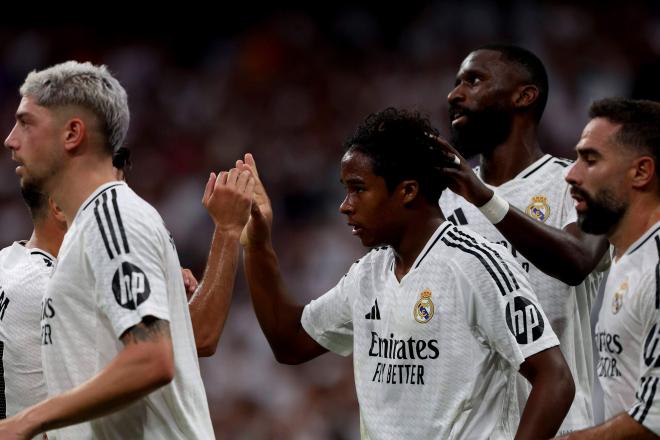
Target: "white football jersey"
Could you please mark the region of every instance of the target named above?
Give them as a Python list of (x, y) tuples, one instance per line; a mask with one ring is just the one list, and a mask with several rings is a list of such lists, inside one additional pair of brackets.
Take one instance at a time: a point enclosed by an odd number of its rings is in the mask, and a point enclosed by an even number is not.
[(108, 416), (48, 433), (50, 439), (213, 439), (214, 435), (203, 385), (200, 374), (196, 349), (179, 262), (174, 243), (156, 210), (138, 196), (124, 182), (111, 182), (101, 186), (82, 204), (63, 241), (58, 258), (58, 264), (46, 291), (41, 320), (43, 364), (49, 395), (57, 395), (85, 382), (109, 364), (124, 347), (119, 336), (148, 316), (168, 321), (174, 353), (175, 375), (172, 382), (125, 408)]
[(47, 394), (42, 367), (40, 346), (41, 336), (40, 330), (41, 304), (48, 280), (54, 268), (55, 260), (50, 254), (37, 248), (29, 249), (25, 247), (25, 242), (14, 242), (11, 246), (0, 250), (0, 373), (0, 418), (7, 418), (45, 399)]
[[(545, 274), (514, 249), (504, 236), (477, 208), (455, 193), (446, 190), (441, 197), (440, 206), (445, 216), (454, 223), (464, 225), (493, 242), (504, 245), (528, 273), (531, 284), (547, 317), (560, 342), (560, 347), (574, 378), (576, 393), (572, 406), (560, 429), (560, 434), (593, 426), (592, 395), (592, 385), (594, 380), (590, 313), (602, 276), (601, 272), (595, 271), (578, 286), (571, 286)], [(535, 219), (553, 227), (561, 229), (577, 220), (577, 214), (564, 175), (572, 162), (546, 154), (521, 172), (513, 179), (497, 187), (488, 186), (513, 206)], [(521, 398), (519, 404), (524, 405), (530, 390), (529, 383), (522, 376), (517, 383)], [(479, 177), (479, 167), (474, 171)]]
[(519, 418), (514, 378), (520, 365), (528, 357), (559, 343), (536, 300), (523, 271), (502, 247), (490, 243), (467, 229), (444, 222), (432, 236), (407, 274), (398, 282), (394, 272), (394, 252), (388, 247), (374, 249), (356, 263), (334, 288), (305, 307), (301, 321), (306, 332), (325, 348), (342, 355), (353, 353), (355, 380), (361, 415), (362, 439), (510, 439), (514, 437)]
[(595, 342), (600, 355), (596, 371), (604, 392), (605, 417), (610, 418), (624, 411), (628, 411), (632, 418), (660, 436), (660, 228), (659, 221), (633, 244), (618, 261), (613, 260), (605, 287), (602, 304), (596, 329)]

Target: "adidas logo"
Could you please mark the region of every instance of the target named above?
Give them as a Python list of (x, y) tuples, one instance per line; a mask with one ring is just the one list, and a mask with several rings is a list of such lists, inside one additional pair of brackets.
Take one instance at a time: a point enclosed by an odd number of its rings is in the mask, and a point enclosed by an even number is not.
[(364, 316), (368, 320), (379, 320), (381, 319), (378, 304), (376, 298), (374, 306), (372, 306), (371, 311)]

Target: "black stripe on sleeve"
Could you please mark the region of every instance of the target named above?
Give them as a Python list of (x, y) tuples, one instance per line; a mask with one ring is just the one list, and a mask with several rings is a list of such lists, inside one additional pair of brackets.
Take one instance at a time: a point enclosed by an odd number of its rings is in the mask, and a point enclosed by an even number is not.
[(102, 196), (103, 196), (103, 209), (113, 243), (117, 254), (121, 254), (121, 249), (118, 242), (115, 230), (115, 226), (113, 222), (108, 208), (107, 197), (107, 193), (104, 192)]
[[(516, 291), (520, 288), (516, 278), (511, 271), (507, 263), (496, 250), (486, 243), (483, 243), (480, 245), (487, 249), (495, 255), (502, 265), (506, 270), (512, 282)], [(458, 234), (473, 242), (475, 245), (479, 245), (475, 238), (458, 230), (457, 229)]]
[(110, 248), (106, 233), (100, 216), (98, 208), (100, 203), (101, 202), (97, 199), (95, 203), (94, 212), (95, 217), (106, 249), (111, 260), (114, 256)]
[(497, 285), (500, 292), (502, 296), (506, 296), (507, 293), (501, 283), (497, 276), (489, 264), (481, 254), (460, 244), (449, 241), (448, 239), (443, 237), (442, 240), (447, 246), (456, 248), (470, 254), (474, 256), (478, 259), (488, 272), (491, 276)]
[(113, 188), (111, 191), (112, 195), (112, 200), (115, 214), (119, 228), (123, 243), (125, 252), (128, 253), (130, 252), (128, 244), (124, 226), (121, 217), (118, 206), (117, 199), (116, 189)]
[(649, 395), (644, 402), (644, 408), (641, 414), (637, 420), (639, 423), (643, 423), (653, 403), (654, 398), (657, 390), (657, 386), (659, 379), (657, 378), (649, 378), (647, 384), (652, 381), (652, 383)]
[(117, 183), (112, 185), (111, 185), (106, 188), (95, 196), (86, 204), (85, 205), (82, 210), (86, 210), (101, 194), (105, 193), (108, 189), (116, 187), (120, 185), (122, 185), (125, 183)]
[(464, 238), (459, 237), (455, 235), (450, 232), (448, 235), (451, 239), (462, 243), (480, 253), (489, 259), (492, 264), (497, 270), (506, 284), (508, 292), (512, 292), (514, 289), (511, 284), (500, 264), (496, 261), (492, 254), (483, 246), (479, 244), (470, 241)]

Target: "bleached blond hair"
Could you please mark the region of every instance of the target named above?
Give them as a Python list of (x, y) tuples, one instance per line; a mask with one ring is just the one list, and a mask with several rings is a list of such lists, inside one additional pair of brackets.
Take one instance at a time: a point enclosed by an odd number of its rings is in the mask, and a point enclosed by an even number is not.
[(127, 95), (126, 91), (116, 78), (111, 74), (105, 65), (96, 66), (88, 62), (67, 61), (50, 67), (40, 71), (33, 71), (29, 73), (20, 89), (20, 93), (22, 97), (28, 96), (41, 106), (51, 108), (75, 105), (91, 111), (97, 116), (101, 124), (102, 131), (107, 141), (108, 153), (112, 153), (122, 146), (125, 140), (130, 120)]

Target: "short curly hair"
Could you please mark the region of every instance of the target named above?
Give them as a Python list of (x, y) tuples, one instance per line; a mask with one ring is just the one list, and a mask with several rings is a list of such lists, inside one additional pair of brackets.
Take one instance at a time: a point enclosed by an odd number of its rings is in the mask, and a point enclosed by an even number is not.
[(374, 174), (383, 177), (389, 192), (393, 191), (400, 182), (409, 179), (416, 180), (419, 184), (421, 194), (431, 203), (436, 203), (447, 185), (446, 180), (438, 169), (450, 164), (448, 156), (442, 151), (434, 137), (439, 135), (438, 130), (433, 127), (428, 118), (415, 111), (409, 111), (393, 108), (389, 108), (369, 115), (352, 136), (344, 142), (344, 152), (357, 151), (371, 158)]

